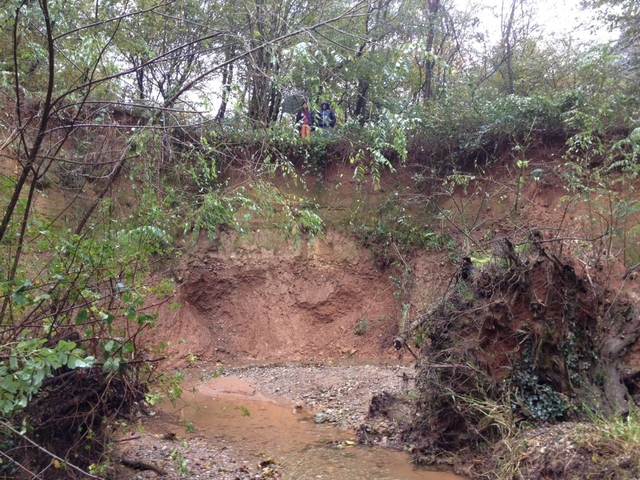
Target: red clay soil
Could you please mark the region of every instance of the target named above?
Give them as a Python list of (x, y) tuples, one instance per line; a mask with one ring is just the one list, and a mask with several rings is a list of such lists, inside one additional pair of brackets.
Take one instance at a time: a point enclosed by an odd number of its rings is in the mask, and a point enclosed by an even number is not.
[(391, 345), (397, 330), (397, 305), (389, 271), (381, 271), (372, 264), (370, 252), (357, 247), (353, 240), (337, 233), (328, 233), (325, 239), (309, 244), (303, 242), (297, 250), (288, 242), (272, 249), (234, 245), (235, 237), (222, 237), (220, 248), (214, 248), (203, 235), (196, 252), (180, 266), (179, 310), (163, 309), (153, 338), (171, 342), (168, 352), (177, 360), (193, 354), (202, 360), (227, 362), (232, 361), (294, 361), (345, 357), (389, 359), (399, 357)]

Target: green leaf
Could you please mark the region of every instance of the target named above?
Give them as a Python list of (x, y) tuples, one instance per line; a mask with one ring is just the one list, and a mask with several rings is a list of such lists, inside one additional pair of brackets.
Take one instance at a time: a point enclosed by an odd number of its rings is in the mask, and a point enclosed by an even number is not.
[(16, 305), (21, 306), (27, 304), (28, 300), (26, 296), (23, 293), (15, 292), (12, 296), (13, 301)]
[(8, 376), (3, 379), (5, 380), (0, 381), (0, 389), (2, 389), (11, 394), (15, 394), (18, 390), (19, 383), (12, 377), (14, 376)]
[(77, 325), (84, 323), (88, 317), (88, 313), (87, 309), (81, 309), (76, 318), (75, 323)]
[(249, 410), (244, 406), (241, 405), (239, 406), (234, 407), (234, 410), (240, 410), (243, 417), (250, 417), (251, 415)]
[(32, 287), (32, 283), (28, 280), (26, 281), (16, 289), (15, 293), (19, 293), (23, 292), (27, 289), (31, 287)]
[(75, 356), (71, 356), (68, 358), (67, 365), (70, 369), (74, 369), (80, 366), (79, 364), (81, 363), (81, 359)]
[(118, 370), (120, 363), (120, 358), (116, 357), (112, 357), (106, 360), (103, 368), (108, 371), (114, 371), (114, 372)]
[(67, 366), (72, 369), (77, 368), (86, 368), (92, 366), (94, 362), (94, 356), (89, 356), (83, 359), (74, 355), (70, 355)]
[(70, 352), (76, 348), (76, 343), (72, 341), (70, 341), (60, 340), (56, 348), (57, 351)]
[(32, 385), (36, 388), (40, 386), (45, 375), (45, 371), (41, 369), (35, 372), (32, 378)]
[(60, 352), (58, 355), (58, 361), (60, 364), (61, 365), (66, 365), (68, 361), (69, 358), (68, 354), (64, 352)]
[(25, 408), (27, 406), (28, 400), (26, 396), (22, 395), (20, 397), (19, 395), (17, 402), (15, 402), (15, 405), (21, 408)]

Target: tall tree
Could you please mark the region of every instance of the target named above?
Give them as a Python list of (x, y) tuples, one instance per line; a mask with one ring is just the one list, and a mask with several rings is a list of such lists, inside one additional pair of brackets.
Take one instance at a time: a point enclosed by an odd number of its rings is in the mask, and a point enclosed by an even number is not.
[(501, 32), (502, 36), (497, 58), (495, 60), (497, 69), (504, 81), (506, 93), (511, 94), (516, 93), (516, 79), (514, 71), (514, 65), (519, 55), (524, 53), (524, 44), (526, 39), (528, 39), (536, 27), (533, 23), (534, 6), (527, 0), (503, 0), (501, 8)]
[(119, 30), (117, 45), (121, 55), (127, 61), (135, 79), (133, 97), (160, 105), (164, 104), (179, 90), (193, 78), (201, 74), (212, 62), (217, 60), (217, 39), (224, 37), (224, 41), (228, 42), (227, 29), (214, 21), (219, 17), (220, 5), (214, 0), (200, 1), (190, 0), (165, 2), (158, 4), (151, 0), (137, 0), (128, 7), (133, 11), (145, 12), (144, 14), (132, 15), (124, 19)]
[(282, 62), (282, 49), (288, 46), (289, 42), (282, 43), (277, 45), (271, 44), (272, 40), (288, 35), (295, 25), (304, 25), (319, 19), (316, 12), (312, 15), (307, 13), (314, 10), (308, 1), (281, 0), (246, 0), (241, 4), (246, 16), (246, 22), (245, 41), (250, 45), (252, 53), (244, 58), (245, 76), (249, 96), (247, 105), (249, 118), (259, 124), (267, 124), (274, 119), (279, 109), (280, 95), (276, 87), (276, 77), (281, 74)]

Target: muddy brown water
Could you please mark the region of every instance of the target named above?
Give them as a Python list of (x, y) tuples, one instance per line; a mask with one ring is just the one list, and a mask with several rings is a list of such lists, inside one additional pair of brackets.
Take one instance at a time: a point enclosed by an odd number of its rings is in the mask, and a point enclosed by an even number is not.
[(162, 409), (193, 423), (200, 433), (206, 435), (211, 439), (225, 439), (228, 445), (237, 445), (240, 450), (261, 457), (271, 457), (282, 466), (283, 478), (287, 480), (464, 480), (463, 478), (447, 472), (426, 471), (414, 468), (407, 453), (380, 447), (368, 447), (355, 444), (355, 435), (353, 431), (340, 429), (331, 425), (314, 423), (312, 412), (257, 393), (242, 379), (230, 377), (223, 377), (197, 386), (197, 392), (185, 392), (181, 403), (176, 406), (166, 405)]

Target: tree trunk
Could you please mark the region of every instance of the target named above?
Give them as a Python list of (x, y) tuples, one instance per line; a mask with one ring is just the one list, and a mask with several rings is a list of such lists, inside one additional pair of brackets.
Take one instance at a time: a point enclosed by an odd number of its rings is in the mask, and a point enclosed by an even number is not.
[(423, 103), (425, 104), (433, 97), (433, 84), (435, 61), (435, 53), (433, 50), (436, 33), (437, 19), (440, 6), (440, 0), (429, 0), (428, 5), (428, 21), (427, 44), (427, 55), (424, 63), (425, 75), (425, 80), (422, 88), (423, 94)]
[(512, 0), (509, 18), (505, 27), (503, 27), (503, 40), (505, 47), (505, 57), (507, 73), (507, 93), (511, 94), (515, 93), (515, 83), (513, 67), (512, 36), (514, 25), (516, 5), (518, 0)]
[(367, 95), (369, 87), (369, 82), (365, 80), (359, 80), (358, 91), (359, 93), (354, 114), (354, 115), (358, 120), (361, 126), (363, 126), (367, 119), (366, 104), (367, 106)]
[(229, 64), (223, 69), (222, 82), (222, 100), (219, 108), (215, 118), (216, 122), (221, 122), (224, 118), (226, 111), (230, 94), (231, 88), (231, 83), (233, 80), (233, 64)]
[[(55, 52), (52, 25), (48, 9), (48, 0), (42, 0), (40, 5), (45, 23), (46, 29), (48, 64), (47, 93), (42, 108), (39, 129), (32, 147), (28, 149), (27, 156), (21, 175), (14, 188), (13, 194), (6, 208), (0, 227), (0, 242), (4, 237), (29, 174), (33, 169), (45, 137), (48, 123), (51, 115), (55, 72), (55, 61), (54, 56)], [(14, 21), (13, 42), (14, 68), (16, 101), (16, 113), (22, 127), (21, 121), (20, 102), (20, 85), (18, 77), (18, 57), (17, 53), (18, 43), (18, 28), (20, 9), (17, 8)], [(24, 149), (27, 150), (27, 142), (22, 131)]]

